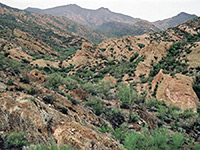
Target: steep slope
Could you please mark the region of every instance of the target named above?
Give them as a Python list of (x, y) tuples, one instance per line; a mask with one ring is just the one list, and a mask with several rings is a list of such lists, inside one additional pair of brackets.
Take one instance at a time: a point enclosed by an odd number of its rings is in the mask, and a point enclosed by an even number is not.
[[(166, 74), (176, 75), (178, 72), (187, 76), (194, 76), (199, 73), (198, 66), (200, 65), (198, 60), (199, 56), (198, 52), (199, 48), (199, 18), (198, 18), (178, 26), (160, 33), (156, 33), (146, 34), (141, 36), (117, 38), (110, 39), (101, 43), (97, 47), (95, 51), (92, 45), (87, 45), (86, 48), (82, 47), (82, 52), (78, 51), (74, 57), (70, 61), (66, 62), (72, 65), (76, 65), (77, 72), (75, 74), (84, 79), (95, 81), (98, 79), (100, 80), (104, 78), (107, 73), (117, 79), (118, 81), (122, 81), (126, 83), (137, 83), (137, 90), (141, 92), (145, 91), (149, 91), (150, 96), (155, 96), (159, 99), (167, 102), (168, 100), (155, 95), (157, 89), (152, 89), (153, 93), (147, 89), (151, 88), (151, 82), (154, 76), (159, 73), (159, 69), (163, 69)], [(187, 105), (182, 109), (193, 108), (197, 108), (199, 104), (197, 96), (193, 91), (190, 98), (195, 104)], [(89, 77), (93, 71), (96, 76)], [(169, 101), (175, 100), (176, 95)], [(178, 103), (176, 105), (182, 107), (179, 105), (179, 101), (175, 101)], [(156, 82), (158, 87), (160, 82)], [(190, 88), (192, 89), (192, 84), (190, 84)], [(187, 102), (187, 93), (185, 99)], [(82, 72), (86, 72), (83, 76)], [(145, 84), (149, 81), (149, 85)], [(191, 55), (193, 57), (191, 60)], [(166, 94), (165, 92), (162, 94)], [(188, 100), (188, 104), (190, 103)], [(76, 61), (81, 60), (83, 61)]]
[(103, 32), (103, 31), (109, 34), (113, 37), (120, 37), (130, 35), (130, 36), (141, 35), (146, 33), (159, 31), (159, 29), (149, 22), (147, 21), (139, 21), (132, 25), (123, 23), (115, 22), (107, 22), (102, 24), (101, 26), (97, 27), (97, 29)]
[(166, 19), (157, 21), (152, 23), (157, 27), (162, 30), (166, 30), (167, 28), (174, 27), (183, 23), (187, 21), (196, 17), (198, 16), (194, 15), (188, 14), (184, 12), (181, 12), (181, 13), (171, 18)]
[[(4, 10), (6, 9), (2, 10), (2, 14), (11, 13), (11, 14), (16, 16), (21, 14), (29, 18), (31, 20), (25, 20), (31, 22), (32, 21), (38, 24), (39, 25), (44, 25), (48, 27), (49, 28), (53, 28), (60, 31), (60, 32), (64, 32), (71, 35), (75, 35), (75, 34), (86, 38), (94, 42), (99, 42), (103, 40), (107, 39), (107, 37), (105, 33), (101, 33), (100, 31), (97, 31), (89, 27), (83, 26), (76, 23), (72, 21), (65, 17), (57, 17), (49, 15), (43, 15), (35, 14), (27, 12), (23, 12), (18, 10), (19, 14), (17, 14), (14, 12), (9, 12), (9, 10)], [(1, 4), (1, 6), (3, 6), (4, 7), (6, 5)], [(8, 8), (10, 9), (9, 6)], [(16, 9), (14, 10), (16, 11)]]
[(94, 27), (98, 26), (106, 22), (119, 22), (123, 23), (132, 24), (136, 23), (136, 22), (141, 20), (142, 19), (134, 18), (121, 14), (112, 12), (108, 9), (103, 7), (96, 10), (85, 9), (80, 7), (80, 6), (74, 4), (70, 4), (70, 5), (56, 7), (54, 8), (45, 9), (43, 10), (35, 8), (27, 8), (26, 10), (31, 12), (47, 14), (51, 14), (57, 16), (65, 16), (70, 19), (78, 23), (89, 26)]
[[(61, 29), (51, 22), (56, 18), (49, 15), (43, 15), (33, 14), (11, 8), (1, 4), (0, 7), (0, 34), (0, 98), (1, 101), (0, 110), (1, 115), (0, 120), (0, 145), (0, 149), (22, 149), (22, 146), (27, 145), (26, 149), (35, 149), (34, 144), (43, 144), (47, 147), (50, 147), (51, 143), (61, 145), (69, 145), (77, 149), (108, 149), (120, 149), (120, 144), (110, 136), (99, 132), (98, 128), (104, 124), (108, 124), (107, 121), (97, 116), (89, 109), (84, 106), (84, 102), (76, 100), (67, 95), (67, 91), (60, 92), (54, 84), (50, 89), (48, 84), (55, 79), (57, 75), (51, 79), (50, 79), (48, 74), (57, 70), (57, 72), (67, 72), (66, 68), (62, 67), (62, 60), (71, 55), (69, 50), (73, 47), (75, 51), (82, 43), (88, 41), (83, 38)], [(38, 61), (38, 64), (34, 66), (34, 61)], [(58, 88), (66, 89), (63, 85)], [(76, 81), (71, 79), (68, 83)], [(16, 139), (19, 143), (14, 143)], [(33, 148), (30, 148), (30, 144), (32, 144)], [(70, 89), (68, 84), (67, 88)]]

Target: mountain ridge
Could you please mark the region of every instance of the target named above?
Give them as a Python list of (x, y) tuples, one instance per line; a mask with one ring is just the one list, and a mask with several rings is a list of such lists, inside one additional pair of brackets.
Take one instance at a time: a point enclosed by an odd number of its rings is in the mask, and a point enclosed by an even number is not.
[[(96, 26), (100, 25), (104, 22), (109, 20), (110, 21), (116, 21), (121, 22), (123, 21), (125, 23), (132, 24), (142, 19), (137, 18), (134, 18), (130, 16), (125, 15), (120, 13), (111, 12), (108, 8), (104, 8), (102, 7), (98, 9), (95, 10), (83, 8), (77, 5), (71, 4), (69, 5), (59, 6), (51, 8), (45, 9), (38, 9), (44, 13), (48, 13), (48, 14), (65, 16), (72, 20), (81, 24), (92, 26)], [(70, 13), (73, 15), (77, 15), (77, 11), (80, 13), (82, 13), (82, 19), (86, 20), (84, 22), (80, 22), (68, 14), (64, 13), (67, 12), (69, 12), (70, 9), (71, 11)], [(90, 20), (91, 18), (89, 17), (96, 17), (96, 19), (98, 19), (99, 22), (95, 22), (96, 20)], [(35, 8), (31, 9), (30, 7), (26, 9), (25, 10), (33, 12)], [(55, 10), (58, 12), (53, 12), (51, 11)], [(99, 12), (103, 13), (105, 14), (99, 14)], [(96, 14), (91, 14), (91, 13), (95, 13)], [(63, 9), (62, 11), (60, 10)], [(110, 17), (112, 16), (113, 18)], [(105, 15), (106, 13), (106, 17)]]
[(155, 24), (154, 25), (158, 27), (162, 30), (166, 30), (168, 28), (173, 27), (177, 25), (181, 24), (187, 21), (196, 17), (197, 17), (197, 16), (193, 14), (189, 14), (185, 12), (181, 12), (175, 16), (173, 16), (173, 17), (162, 20), (159, 20), (151, 23)]
[(64, 16), (79, 24), (85, 25), (98, 30), (105, 33), (105, 34), (109, 33), (111, 35), (106, 35), (108, 38), (113, 37), (117, 37), (129, 35), (141, 35), (145, 33), (151, 32), (155, 32), (161, 30), (165, 30), (170, 27), (174, 27), (175, 26), (183, 23), (195, 17), (198, 17), (195, 15), (191, 15), (184, 12), (182, 12), (175, 16), (171, 18), (166, 19), (153, 22), (149, 22), (149, 21), (138, 18), (134, 18), (130, 16), (119, 13), (116, 13), (111, 11), (107, 8), (102, 7), (97, 9), (89, 9), (83, 8), (75, 4), (68, 4), (70, 5), (59, 6), (51, 8), (45, 9), (30, 8), (24, 9), (27, 11), (44, 14), (49, 14), (59, 16)]

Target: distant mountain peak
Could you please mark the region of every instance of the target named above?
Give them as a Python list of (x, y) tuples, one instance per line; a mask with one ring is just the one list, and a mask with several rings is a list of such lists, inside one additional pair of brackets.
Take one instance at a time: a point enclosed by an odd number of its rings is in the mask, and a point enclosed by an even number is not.
[(70, 4), (65, 6), (77, 8), (82, 8), (76, 4)]
[(197, 16), (193, 14), (189, 14), (185, 12), (181, 12), (177, 15), (167, 19), (161, 20), (154, 22), (154, 25), (163, 30), (166, 30), (168, 28), (173, 27), (177, 25), (181, 24), (187, 21), (196, 17), (197, 17)]
[(100, 7), (100, 8), (96, 10), (103, 11), (111, 11), (109, 9), (104, 7)]
[(183, 15), (191, 15), (185, 12), (181, 12), (176, 16)]

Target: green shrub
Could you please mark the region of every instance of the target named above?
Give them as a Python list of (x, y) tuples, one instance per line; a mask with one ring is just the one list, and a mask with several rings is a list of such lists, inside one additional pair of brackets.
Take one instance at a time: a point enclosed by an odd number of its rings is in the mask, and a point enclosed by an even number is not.
[(195, 78), (195, 85), (194, 83), (193, 88), (199, 99), (200, 101), (200, 75), (196, 75)]
[(32, 87), (28, 88), (25, 88), (25, 89), (27, 93), (27, 94), (34, 95), (38, 93), (39, 91), (36, 89)]
[(154, 98), (152, 98), (150, 99), (145, 102), (148, 107), (152, 107), (159, 108), (161, 106), (166, 104), (162, 101), (160, 101)]
[(145, 78), (142, 78), (141, 81), (143, 83), (145, 83), (149, 81), (149, 77)]
[(53, 104), (55, 100), (53, 95), (48, 95), (44, 97), (43, 98), (44, 102), (48, 104)]
[(140, 43), (137, 44), (140, 49), (144, 48), (146, 46), (144, 44)]
[(172, 134), (171, 138), (171, 142), (172, 146), (171, 144), (172, 149), (176, 149), (174, 150), (179, 149), (180, 149), (181, 145), (183, 145), (184, 141), (185, 141), (185, 137), (180, 133), (176, 132), (177, 133)]
[(8, 85), (13, 85), (13, 82), (10, 78), (7, 82)]
[(83, 85), (82, 83), (81, 88), (92, 95), (96, 95), (98, 91), (96, 86), (93, 84), (89, 82), (84, 84)]
[(125, 138), (126, 134), (126, 132), (125, 132), (127, 129), (126, 123), (121, 124), (118, 128), (112, 129), (114, 128), (109, 128), (109, 130), (115, 138), (121, 142), (123, 142)]
[(195, 150), (200, 150), (200, 144), (196, 144), (195, 146)]
[(35, 103), (35, 99), (33, 98), (26, 98), (28, 99), (24, 99), (22, 100), (27, 100), (32, 102)]
[(68, 146), (61, 146), (63, 145), (58, 146), (56, 143), (52, 142), (50, 142), (50, 146), (46, 146), (43, 144), (35, 145), (30, 147), (31, 150), (74, 150), (74, 149)]
[(29, 84), (30, 83), (30, 79), (28, 75), (24, 75), (26, 76), (20, 78), (20, 82), (22, 82), (26, 84)]
[(157, 128), (158, 129), (152, 130), (151, 130), (150, 134), (145, 128), (141, 134), (134, 131), (129, 132), (126, 136), (124, 142), (123, 141), (125, 148), (127, 148), (129, 150), (143, 150), (147, 149), (154, 150), (165, 150), (172, 149), (174, 150), (181, 149), (185, 140), (186, 140), (181, 133), (175, 132), (177, 133), (170, 133), (170, 131), (166, 129), (162, 128)]
[(138, 53), (134, 53), (134, 55), (130, 57), (130, 60), (129, 61), (131, 62), (135, 60), (139, 55)]
[(182, 117), (186, 119), (194, 116), (195, 115), (192, 109), (187, 109), (182, 113)]
[(126, 149), (129, 150), (139, 150), (137, 149), (145, 150), (146, 146), (144, 145), (147, 145), (143, 142), (144, 140), (144, 136), (134, 131), (130, 132), (127, 134), (123, 143)]
[(27, 138), (26, 140), (25, 136), (23, 132), (14, 132), (12, 134), (11, 132), (8, 136), (4, 136), (3, 138), (4, 140), (4, 148), (9, 150), (12, 149), (22, 149), (22, 147), (27, 145), (28, 143)]
[(200, 84), (197, 84), (193, 85), (193, 88), (199, 99), (200, 101)]
[(129, 123), (134, 123), (138, 121), (140, 117), (139, 116), (137, 113), (133, 113), (135, 114), (131, 114), (129, 118), (129, 122), (128, 120)]
[(56, 73), (49, 75), (47, 78), (47, 84), (49, 88), (56, 89), (61, 85), (62, 85), (66, 82), (64, 82), (64, 78), (57, 73)]
[(69, 77), (68, 77), (64, 79), (64, 83), (67, 89), (71, 90), (77, 88), (78, 88), (78, 85), (77, 81)]
[(104, 99), (109, 99), (109, 97), (110, 91), (109, 93), (110, 90), (113, 86), (110, 80), (104, 80), (100, 82), (97, 86), (97, 88), (99, 95), (102, 95), (100, 96)]
[(73, 98), (69, 98), (69, 99), (72, 103), (74, 105), (78, 105), (80, 102), (77, 100)]
[(108, 111), (106, 111), (106, 118), (112, 125), (114, 129), (119, 128), (125, 121), (124, 115), (122, 113), (119, 109), (115, 109), (113, 108), (112, 110)]
[(90, 100), (86, 102), (86, 106), (87, 105), (93, 108), (94, 113), (99, 116), (100, 115), (104, 112), (104, 106), (101, 100), (97, 98), (92, 98), (94, 99), (90, 99)]
[(121, 102), (121, 107), (124, 108), (129, 108), (130, 93), (130, 91), (129, 87), (125, 84), (120, 84), (118, 87), (118, 95), (122, 103)]
[(108, 124), (106, 124), (104, 123), (99, 129), (100, 132), (105, 133), (109, 131)]

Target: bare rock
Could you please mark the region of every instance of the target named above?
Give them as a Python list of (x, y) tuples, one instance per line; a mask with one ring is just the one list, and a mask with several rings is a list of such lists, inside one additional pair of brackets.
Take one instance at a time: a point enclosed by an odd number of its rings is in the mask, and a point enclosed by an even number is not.
[(3, 84), (5, 83), (0, 82), (0, 92), (4, 92), (6, 90), (7, 86), (8, 85)]
[[(0, 113), (1, 111), (0, 120), (0, 131), (4, 131), (0, 135), (8, 133), (15, 131), (22, 131), (25, 133), (26, 137), (30, 143), (41, 143), (48, 144), (50, 139), (49, 137), (53, 137), (58, 144), (66, 144), (78, 149), (89, 150), (106, 150), (104, 149), (111, 150), (119, 150), (119, 144), (111, 138), (105, 134), (97, 132), (97, 128), (91, 125), (89, 126), (85, 125), (90, 123), (88, 122), (85, 124), (81, 123), (75, 121), (75, 119), (71, 120), (71, 117), (73, 117), (73, 114), (69, 115), (65, 115), (55, 109), (51, 108), (38, 99), (30, 100), (28, 96), (24, 96), (17, 100), (16, 100), (11, 97), (6, 97), (0, 98), (1, 103), (0, 104)], [(82, 117), (86, 118), (91, 117), (94, 119), (97, 118), (94, 114), (89, 115), (83, 110), (76, 110), (79, 114), (79, 118), (83, 121)]]
[(88, 96), (88, 93), (82, 89), (78, 88), (71, 90), (69, 93), (75, 98), (80, 101), (82, 101), (85, 100), (83, 101), (87, 100)]
[(167, 104), (169, 105), (172, 104), (182, 109), (183, 110), (192, 108), (192, 109), (196, 110), (196, 108), (200, 105), (198, 99), (198, 98), (192, 87), (193, 81), (193, 79), (184, 75), (180, 74), (176, 74), (174, 78), (171, 76), (167, 74), (163, 74), (163, 72), (161, 69), (160, 72), (157, 74), (152, 82), (152, 90), (156, 92), (156, 98), (163, 101)]
[(29, 73), (29, 75), (30, 79), (39, 83), (43, 83), (46, 79), (46, 76), (42, 74), (39, 70), (35, 69), (33, 70)]

